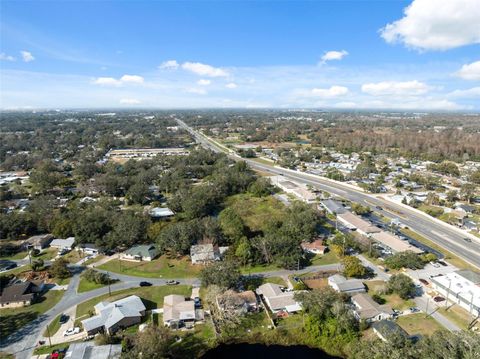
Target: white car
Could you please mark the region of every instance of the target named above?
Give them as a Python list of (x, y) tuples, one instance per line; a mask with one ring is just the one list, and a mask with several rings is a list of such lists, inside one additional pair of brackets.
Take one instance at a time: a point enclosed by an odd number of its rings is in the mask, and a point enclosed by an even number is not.
[(67, 329), (64, 333), (64, 336), (68, 336), (80, 333), (80, 328), (78, 327), (73, 327), (75, 328), (71, 328)]

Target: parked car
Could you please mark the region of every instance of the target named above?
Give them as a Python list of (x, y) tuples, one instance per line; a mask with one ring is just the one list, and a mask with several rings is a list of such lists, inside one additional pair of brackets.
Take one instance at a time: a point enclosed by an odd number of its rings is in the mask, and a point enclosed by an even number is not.
[(62, 324), (64, 324), (68, 322), (69, 318), (69, 316), (64, 314), (61, 314), (59, 321)]
[(196, 308), (200, 308), (202, 307), (201, 300), (199, 297), (195, 297), (194, 300), (195, 309)]
[(178, 281), (174, 280), (170, 280), (166, 281), (166, 284), (169, 285), (178, 285), (179, 283)]
[(419, 309), (415, 307), (410, 307), (412, 308), (409, 308), (411, 313), (414, 313), (419, 312)]
[(437, 296), (433, 298), (434, 301), (438, 303), (439, 302), (445, 301), (445, 298), (444, 298), (440, 296)]
[(139, 286), (143, 287), (152, 286), (152, 283), (145, 281), (143, 281), (139, 283)]
[(380, 211), (381, 211), (384, 209), (380, 206), (376, 206), (375, 208)]
[(419, 279), (419, 280), (422, 284), (427, 285), (429, 285), (429, 282), (426, 280), (422, 278)]
[(68, 336), (80, 333), (80, 328), (78, 327), (68, 328), (64, 333), (64, 336)]
[(443, 261), (439, 261), (441, 260), (438, 261), (436, 262), (443, 266), (448, 266), (448, 264)]

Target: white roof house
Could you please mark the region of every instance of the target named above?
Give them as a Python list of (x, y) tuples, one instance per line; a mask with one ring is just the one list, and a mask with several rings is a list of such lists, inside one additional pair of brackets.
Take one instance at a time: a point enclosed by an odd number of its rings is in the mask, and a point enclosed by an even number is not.
[(50, 243), (50, 247), (61, 249), (72, 249), (73, 246), (75, 242), (75, 238), (73, 237), (68, 237), (70, 238), (62, 239), (55, 239)]
[(140, 323), (142, 317), (145, 313), (146, 308), (141, 299), (135, 295), (130, 296), (114, 302), (101, 302), (94, 306), (96, 315), (82, 321), (83, 327), (88, 334), (89, 335), (104, 331), (110, 334), (114, 333), (119, 329)]
[(179, 295), (169, 295), (164, 297), (163, 316), (164, 325), (177, 328), (184, 325), (188, 326), (192, 326), (196, 319), (196, 313), (195, 308), (194, 301), (190, 300), (186, 300), (185, 296)]
[(294, 292), (284, 292), (281, 286), (277, 284), (270, 283), (266, 283), (257, 288), (256, 292), (258, 295), (262, 295), (266, 303), (272, 312), (275, 313), (282, 311), (285, 311), (289, 313), (293, 313), (302, 310), (301, 306), (294, 298)]
[(165, 207), (154, 207), (149, 210), (149, 215), (154, 218), (165, 218), (169, 217), (174, 216), (174, 212), (170, 209)]
[(78, 343), (73, 343), (69, 346), (68, 350), (65, 355), (65, 358), (72, 359), (116, 359), (121, 357), (122, 349), (121, 343), (119, 344), (111, 345), (113, 344), (96, 346), (91, 342), (80, 342)]

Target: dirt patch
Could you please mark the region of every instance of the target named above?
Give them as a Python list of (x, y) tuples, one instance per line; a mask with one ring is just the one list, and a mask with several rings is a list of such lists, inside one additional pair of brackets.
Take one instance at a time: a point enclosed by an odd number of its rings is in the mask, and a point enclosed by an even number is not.
[(320, 279), (314, 279), (304, 280), (304, 283), (311, 289), (316, 289), (323, 288), (327, 286), (328, 286), (328, 281), (326, 278), (322, 278)]

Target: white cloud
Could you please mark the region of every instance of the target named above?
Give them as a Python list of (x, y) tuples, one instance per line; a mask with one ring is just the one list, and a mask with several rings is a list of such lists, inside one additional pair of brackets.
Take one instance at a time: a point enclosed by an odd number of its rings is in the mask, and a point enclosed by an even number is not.
[(376, 96), (389, 95), (418, 95), (423, 94), (429, 91), (430, 87), (424, 83), (414, 80), (412, 81), (400, 82), (390, 81), (386, 81), (375, 83), (371, 83), (363, 84), (361, 87), (362, 92), (372, 95)]
[(12, 55), (8, 55), (4, 53), (0, 53), (0, 60), (5, 61), (14, 61), (16, 60), (15, 57), (11, 56)]
[(205, 89), (201, 88), (187, 88), (185, 91), (189, 93), (197, 94), (202, 95), (206, 95), (207, 93), (207, 91)]
[(183, 69), (194, 73), (201, 76), (216, 77), (224, 77), (228, 76), (228, 71), (227, 73), (224, 69), (218, 68), (216, 68), (207, 64), (188, 62), (186, 62), (181, 65)]
[(409, 6), (404, 9), (404, 17), (392, 23), (390, 23), (380, 30), (381, 36), (389, 43), (403, 42), (407, 47), (423, 50), (446, 50), (466, 45), (480, 43), (480, 5), (478, 0), (414, 0)]
[(328, 98), (332, 98), (341, 96), (346, 95), (349, 91), (347, 87), (339, 86), (332, 86), (329, 88), (313, 88), (311, 91), (311, 95), (316, 96), (314, 97)]
[(344, 50), (340, 50), (342, 51), (327, 51), (321, 58), (321, 64), (323, 64), (327, 62), (328, 61), (336, 60), (340, 60), (344, 58), (344, 57), (348, 55), (348, 52)]
[(120, 104), (129, 105), (137, 105), (141, 103), (141, 101), (137, 99), (133, 98), (122, 98), (119, 102)]
[(458, 98), (480, 98), (480, 87), (469, 88), (471, 89), (461, 90), (456, 90), (448, 94), (449, 97)]
[(96, 78), (93, 82), (94, 84), (102, 86), (113, 86), (117, 87), (121, 86), (125, 84), (143, 84), (144, 82), (144, 78), (140, 76), (136, 75), (123, 75), (120, 79), (116, 79), (112, 77), (102, 77)]
[(179, 66), (178, 62), (175, 60), (169, 60), (162, 63), (162, 64), (158, 66), (159, 69), (172, 70), (177, 70)]
[(100, 77), (96, 79), (92, 82), (95, 84), (103, 86), (121, 86), (121, 81), (111, 77)]
[(232, 83), (227, 83), (225, 86), (226, 88), (233, 89), (237, 88), (239, 86), (235, 83), (231, 82)]
[(205, 79), (201, 79), (197, 81), (197, 84), (203, 86), (207, 86), (211, 84), (211, 80)]
[[(480, 61), (477, 61), (470, 64), (467, 64), (463, 65), (461, 69), (457, 72), (457, 76), (467, 80), (480, 80)], [(480, 24), (480, 19), (479, 22)]]
[(22, 58), (24, 62), (30, 62), (34, 60), (35, 59), (33, 55), (30, 52), (26, 51), (20, 51)]
[(120, 80), (122, 83), (141, 84), (145, 83), (144, 82), (144, 78), (140, 76), (136, 75), (126, 75), (128, 74), (121, 76)]

